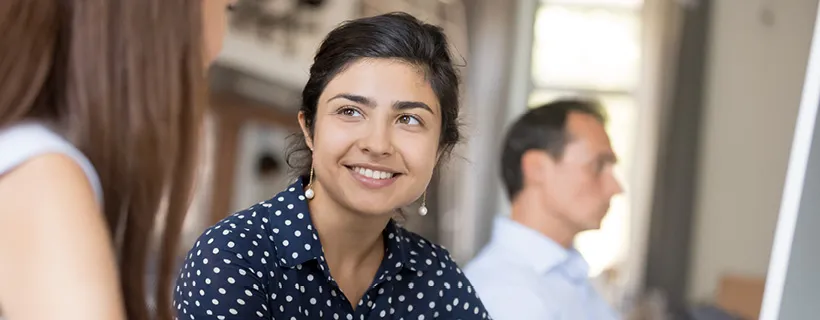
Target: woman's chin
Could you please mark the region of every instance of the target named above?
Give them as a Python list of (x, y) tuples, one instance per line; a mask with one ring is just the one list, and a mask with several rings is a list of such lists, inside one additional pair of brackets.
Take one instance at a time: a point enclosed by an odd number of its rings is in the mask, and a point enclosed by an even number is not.
[(373, 217), (391, 217), (397, 213), (397, 209), (393, 208), (388, 208), (381, 205), (379, 206), (358, 206), (353, 208), (354, 212), (364, 216)]
[(360, 202), (354, 204), (350, 204), (350, 209), (355, 212), (361, 215), (372, 217), (391, 217), (399, 212), (397, 208), (402, 208), (401, 204), (392, 205), (383, 201), (368, 201), (364, 202), (358, 201)]

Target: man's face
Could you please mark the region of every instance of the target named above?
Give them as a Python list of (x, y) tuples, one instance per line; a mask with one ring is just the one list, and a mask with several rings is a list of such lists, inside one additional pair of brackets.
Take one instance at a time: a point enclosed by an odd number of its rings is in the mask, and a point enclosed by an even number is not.
[(566, 128), (568, 140), (561, 158), (557, 159), (547, 156), (541, 181), (544, 203), (551, 214), (555, 214), (577, 232), (600, 228), (601, 222), (609, 208), (611, 198), (623, 190), (614, 175), (613, 169), (616, 159), (609, 138), (602, 123), (592, 116), (575, 112), (568, 114)]

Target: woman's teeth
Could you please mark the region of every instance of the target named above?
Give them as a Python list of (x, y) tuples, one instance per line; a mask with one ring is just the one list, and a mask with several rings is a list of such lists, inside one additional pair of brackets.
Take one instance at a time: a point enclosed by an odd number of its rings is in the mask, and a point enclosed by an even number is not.
[(394, 173), (380, 171), (369, 169), (358, 167), (354, 167), (353, 170), (363, 176), (374, 179), (389, 179), (393, 177)]

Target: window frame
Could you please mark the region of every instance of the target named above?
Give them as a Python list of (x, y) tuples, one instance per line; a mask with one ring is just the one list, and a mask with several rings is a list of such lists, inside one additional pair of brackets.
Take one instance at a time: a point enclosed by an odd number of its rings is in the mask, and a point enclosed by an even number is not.
[[(536, 95), (553, 93), (557, 96), (574, 96), (589, 97), (601, 100), (605, 97), (619, 97), (626, 98), (631, 100), (633, 122), (637, 123), (641, 107), (639, 103), (637, 91), (640, 84), (640, 80), (630, 85), (622, 86), (626, 89), (604, 89), (570, 85), (538, 85), (535, 76), (535, 50), (537, 41), (536, 37), (537, 31), (533, 30), (528, 78), (527, 98), (526, 98), (528, 108), (536, 107), (538, 103), (544, 103), (553, 99), (537, 102), (533, 101)], [(603, 268), (621, 268), (619, 264), (627, 261), (627, 252), (629, 248), (629, 236), (631, 224), (629, 221), (634, 213), (634, 205), (629, 197), (621, 196), (613, 200), (613, 205), (610, 210), (616, 209), (615, 201), (623, 206), (619, 215), (613, 218), (626, 220), (613, 223), (625, 229), (613, 232), (619, 237), (625, 238), (617, 240), (622, 242), (617, 249), (614, 258)], [(559, 6), (571, 8), (598, 9), (626, 12), (634, 14), (640, 27), (644, 25), (642, 13), (643, 9), (643, 1), (639, 4), (634, 6), (613, 4), (604, 2), (598, 3), (579, 3), (568, 0), (540, 0), (536, 5), (536, 16), (543, 6)], [(632, 142), (624, 146), (626, 154), (622, 155), (622, 162), (618, 171), (623, 184), (628, 187), (631, 183), (630, 179), (632, 172), (640, 169), (634, 167), (635, 150), (636, 146), (634, 142), (638, 133), (634, 129), (629, 132), (624, 132)], [(576, 240), (595, 242), (594, 237), (607, 237), (606, 233), (614, 233), (605, 231), (607, 219), (605, 219), (601, 229), (581, 233)], [(590, 261), (590, 276), (606, 270), (593, 270), (595, 261)], [(619, 130), (608, 126), (607, 130), (611, 135)], [(537, 15), (532, 26), (532, 29), (537, 28)], [(605, 110), (610, 111), (611, 106), (604, 104)], [(636, 72), (636, 76), (640, 77), (641, 72), (639, 68)], [(602, 259), (599, 257), (586, 259), (589, 260)], [(639, 38), (639, 44), (644, 40)], [(603, 252), (596, 248), (594, 251)], [(609, 217), (614, 212), (610, 211)]]

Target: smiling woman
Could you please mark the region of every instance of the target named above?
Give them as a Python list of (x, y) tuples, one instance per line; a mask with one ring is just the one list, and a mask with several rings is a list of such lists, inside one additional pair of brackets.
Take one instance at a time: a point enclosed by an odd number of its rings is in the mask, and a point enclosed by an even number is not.
[(309, 149), (313, 150), (313, 166), (316, 174), (315, 193), (329, 195), (315, 199), (316, 205), (322, 205), (329, 200), (348, 211), (378, 216), (410, 203), (421, 196), (430, 181), (439, 150), (438, 142), (441, 131), (441, 111), (436, 94), (427, 82), (423, 73), (415, 66), (408, 63), (385, 58), (357, 60), (330, 81), (319, 99), (314, 128), (309, 128), (303, 111), (299, 119), (306, 136), (313, 137), (306, 139)]
[(422, 22), (407, 14), (396, 13), (349, 21), (331, 32), (317, 51), (303, 95), (303, 102), (298, 118), (303, 134), (292, 147), (288, 162), (300, 176), (296, 183), (272, 198), (225, 219), (205, 232), (190, 252), (176, 286), (175, 301), (179, 318), (203, 318), (356, 319), (402, 318), (411, 319), (490, 319), (474, 289), (445, 249), (401, 228), (391, 219), (399, 209), (423, 197), (435, 169), (458, 142), (458, 79), (442, 29)]

